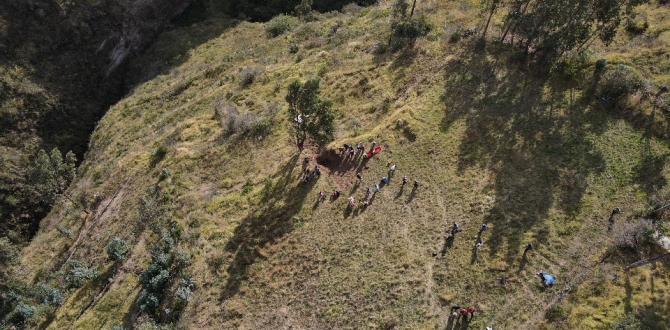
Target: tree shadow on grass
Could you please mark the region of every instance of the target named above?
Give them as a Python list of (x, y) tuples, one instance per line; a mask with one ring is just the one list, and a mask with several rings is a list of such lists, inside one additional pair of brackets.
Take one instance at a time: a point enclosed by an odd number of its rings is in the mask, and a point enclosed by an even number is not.
[(294, 229), (293, 216), (297, 214), (303, 205), (308, 194), (312, 189), (313, 183), (303, 183), (293, 177), (293, 172), (300, 155), (296, 155), (275, 174), (276, 182), (264, 192), (260, 205), (245, 218), (236, 229), (232, 238), (225, 247), (225, 251), (232, 254), (232, 259), (227, 270), (229, 277), (221, 296), (221, 300), (229, 299), (237, 294), (242, 283), (247, 280), (249, 268), (260, 258), (264, 257), (259, 250), (286, 235)]
[(595, 114), (584, 104), (572, 101), (568, 96), (570, 90), (559, 82), (550, 80), (546, 76), (523, 70), (516, 64), (507, 60), (503, 52), (496, 52), (501, 59), (497, 60), (483, 52), (477, 52), (467, 57), (463, 56), (446, 65), (446, 90), (443, 98), (446, 105), (446, 114), (441, 129), (448, 130), (457, 122), (464, 122), (465, 132), (460, 146), (458, 169), (461, 173), (473, 167), (492, 172), (494, 179), (489, 186), (495, 195), (495, 202), (483, 221), (493, 224), (489, 245), (491, 255), (497, 255), (503, 246), (507, 246), (507, 262), (515, 260), (527, 231), (546, 236), (546, 230), (535, 228), (547, 218), (549, 209), (556, 207), (567, 215), (576, 215), (586, 187), (586, 179), (590, 174), (601, 172), (606, 163), (588, 137), (592, 134), (601, 134), (605, 126), (603, 117)]

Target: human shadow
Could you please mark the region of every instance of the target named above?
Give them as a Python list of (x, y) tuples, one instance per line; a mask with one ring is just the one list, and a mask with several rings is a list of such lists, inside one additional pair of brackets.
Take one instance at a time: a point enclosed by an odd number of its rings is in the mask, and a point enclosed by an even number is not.
[(414, 186), (411, 191), (406, 201), (406, 203), (411, 203), (417, 195), (418, 187)]
[(435, 256), (439, 255), (440, 257), (444, 257), (448, 251), (448, 250), (452, 248), (454, 243), (455, 237), (454, 235), (449, 234), (444, 238), (443, 243), (438, 253), (435, 254)]
[(586, 176), (603, 171), (605, 163), (603, 158), (591, 141), (590, 134), (600, 134), (604, 131), (603, 119), (587, 109), (587, 105), (577, 102), (571, 102), (567, 96), (569, 88), (560, 82), (525, 69), (507, 58), (503, 49), (495, 53), (504, 55), (497, 59), (487, 55), (485, 51), (475, 52), (460, 57), (445, 65), (446, 86), (443, 98), (447, 110), (441, 128), (447, 132), (457, 121), (465, 124), (464, 137), (459, 147), (458, 169), (461, 173), (472, 168), (487, 170), (494, 174), (494, 181), (489, 185), (495, 195), (495, 202), (483, 221), (493, 224), (496, 229), (489, 238), (490, 255), (496, 255), (503, 246), (507, 246), (507, 260), (511, 262), (515, 259), (525, 233), (531, 232), (547, 218), (549, 209), (555, 207), (569, 215), (575, 215), (586, 190)]
[(398, 193), (395, 195), (394, 199), (398, 199), (399, 198), (403, 195), (405, 188), (406, 184), (402, 184), (399, 190), (398, 189)]
[(307, 196), (313, 187), (313, 182), (307, 183), (300, 182), (293, 174), (299, 156), (295, 155), (274, 176), (276, 183), (263, 192), (261, 203), (238, 225), (232, 237), (225, 247), (225, 251), (232, 254), (227, 271), (229, 276), (221, 295), (221, 301), (231, 298), (237, 294), (242, 283), (247, 280), (249, 268), (259, 259), (263, 257), (259, 250), (291, 232), (294, 228), (292, 217), (299, 212)]

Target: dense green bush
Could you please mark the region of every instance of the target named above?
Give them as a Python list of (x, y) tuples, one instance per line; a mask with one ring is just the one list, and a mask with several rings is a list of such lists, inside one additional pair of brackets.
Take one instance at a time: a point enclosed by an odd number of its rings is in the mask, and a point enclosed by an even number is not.
[(106, 248), (107, 256), (108, 254), (108, 259), (114, 261), (115, 264), (123, 262), (125, 260), (130, 248), (127, 242), (115, 236), (108, 244)]
[(97, 278), (100, 274), (96, 268), (88, 266), (81, 262), (74, 260), (70, 260), (65, 266), (65, 276), (64, 280), (68, 288), (79, 288), (86, 284), (89, 281)]
[[(191, 261), (191, 255), (180, 250), (178, 246), (183, 234), (181, 226), (171, 218), (171, 197), (166, 193), (157, 187), (149, 190), (142, 200), (143, 207), (140, 215), (150, 221), (148, 224), (155, 240), (151, 247), (151, 260), (147, 268), (140, 276), (140, 282), (142, 290), (138, 299), (138, 303), (140, 310), (150, 316), (157, 322), (167, 323), (176, 321), (186, 303), (176, 296), (174, 284), (183, 279), (189, 278), (185, 272)], [(183, 287), (179, 295), (186, 295)], [(150, 215), (141, 215), (147, 212), (154, 212)], [(194, 290), (194, 286), (189, 288)]]
[(432, 29), (431, 25), (423, 15), (416, 17), (409, 10), (409, 5), (406, 0), (397, 0), (393, 5), (392, 11), (391, 28), (390, 47), (393, 52), (406, 47), (413, 47), (417, 39), (428, 35)]
[(58, 289), (43, 284), (39, 284), (37, 288), (37, 295), (41, 303), (51, 306), (59, 306), (63, 304), (64, 298), (63, 293)]
[(268, 22), (266, 24), (266, 32), (268, 37), (272, 38), (277, 37), (291, 30), (299, 24), (299, 20), (295, 17), (286, 15), (278, 15)]

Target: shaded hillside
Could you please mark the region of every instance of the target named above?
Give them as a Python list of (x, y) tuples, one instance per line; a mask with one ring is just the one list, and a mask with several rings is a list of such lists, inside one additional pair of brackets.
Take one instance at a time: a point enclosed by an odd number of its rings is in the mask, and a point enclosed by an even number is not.
[[(58, 329), (75, 328), (151, 327), (154, 322), (185, 328), (442, 328), (451, 326), (500, 329), (609, 328), (632, 321), (660, 330), (670, 322), (670, 273), (665, 262), (624, 272), (627, 263), (657, 253), (650, 249), (620, 250), (615, 233), (622, 224), (635, 224), (670, 195), (667, 129), (663, 100), (649, 98), (667, 81), (667, 49), (668, 7), (655, 3), (637, 9), (648, 19), (649, 29), (638, 34), (621, 33), (610, 48), (595, 43), (589, 52), (550, 68), (539, 68), (515, 47), (491, 40), (483, 46), (471, 32), (479, 28), (481, 11), (475, 2), (423, 1), (416, 8), (434, 28), (412, 46), (397, 52), (386, 52), (391, 8), (385, 3), (365, 8), (349, 4), (340, 12), (314, 13), (310, 21), (283, 17), (261, 24), (213, 16), (163, 33), (143, 54), (127, 66), (136, 86), (103, 117), (92, 135), (89, 151), (67, 193), (81, 204), (61, 199), (42, 223), (35, 239), (22, 251), (14, 272), (35, 287), (44, 286), (60, 291), (63, 301), (49, 308), (47, 300), (25, 300), (38, 310), (29, 325)], [(335, 141), (320, 149), (311, 143), (299, 153), (290, 132), (285, 99), (287, 86), (294, 80), (321, 79), (321, 97), (332, 101), (336, 120)], [(370, 160), (342, 160), (336, 149), (361, 142), (381, 146), (384, 151)], [(617, 80), (619, 71), (649, 89), (628, 90), (615, 98), (604, 86)], [(366, 190), (387, 176), (390, 163), (398, 165), (395, 174), (366, 208), (360, 205)], [(475, 305), (481, 310), (470, 323), (449, 318), (451, 304)], [(319, 179), (305, 184), (301, 176), (303, 158), (323, 170)], [(544, 289), (535, 274), (542, 269), (559, 277), (557, 286)], [(319, 202), (318, 192), (342, 191), (341, 198)], [(457, 221), (464, 230), (449, 240), (449, 227)], [(268, 31), (279, 22), (288, 22), (276, 37)], [(615, 207), (622, 209), (610, 229), (608, 218)], [(122, 258), (113, 257), (121, 245), (128, 247)], [(350, 195), (359, 203), (353, 209), (346, 206)], [(499, 33), (497, 17), (490, 33)], [(406, 175), (411, 182), (403, 187), (400, 179)], [(243, 120), (230, 124), (234, 112)], [(530, 242), (534, 250), (523, 253)]]

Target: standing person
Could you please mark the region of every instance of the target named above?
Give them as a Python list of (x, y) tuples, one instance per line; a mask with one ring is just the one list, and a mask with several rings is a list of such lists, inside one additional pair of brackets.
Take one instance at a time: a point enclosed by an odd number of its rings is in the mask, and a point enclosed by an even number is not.
[(417, 180), (415, 180), (414, 183), (413, 188), (414, 190), (418, 189), (419, 185), (419, 181)]
[(451, 309), (450, 310), (450, 317), (457, 318), (458, 318), (460, 309), (461, 309), (461, 306), (457, 305), (452, 305)]
[(382, 184), (386, 185), (390, 182), (389, 181), (388, 177), (384, 176), (383, 178), (382, 176), (381, 182)]
[(320, 190), (318, 200), (319, 202), (323, 202), (325, 200), (326, 196), (325, 192), (321, 191)]
[(353, 209), (355, 206), (355, 198), (352, 196), (351, 195), (348, 199), (348, 206)]
[(461, 231), (460, 225), (455, 222), (454, 222), (451, 228), (451, 235), (454, 236), (459, 232)]
[(374, 149), (376, 145), (376, 142), (373, 141), (371, 144), (370, 152), (372, 152)]
[(317, 177), (320, 177), (321, 173), (320, 167), (317, 165), (316, 164), (314, 172)]
[(379, 184), (377, 182), (375, 185), (375, 193), (377, 193), (381, 191), (380, 188)]
[(393, 163), (389, 168), (389, 176), (393, 175), (395, 172), (397, 167), (395, 163)]
[(533, 246), (530, 242), (529, 244), (527, 244), (523, 252), (523, 256), (526, 256), (529, 251), (533, 250)]
[(488, 230), (488, 225), (489, 224), (486, 223), (482, 224), (480, 229), (480, 233), (482, 233)]
[(364, 154), (365, 148), (364, 144), (361, 142), (359, 142), (357, 146), (358, 157), (359, 156), (361, 155)]
[(308, 170), (309, 162), (309, 157), (305, 157), (303, 161), (303, 164), (302, 169), (303, 173), (307, 171)]
[(402, 185), (404, 186), (408, 183), (408, 179), (409, 180), (407, 176), (403, 176), (402, 181)]
[(339, 190), (337, 190), (333, 192), (332, 195), (331, 194), (333, 200), (334, 200), (338, 199), (341, 193)]
[(359, 182), (362, 181), (362, 175), (359, 171), (356, 175), (356, 179), (357, 178)]
[(479, 251), (483, 245), (483, 239), (480, 237), (478, 237), (476, 244), (476, 250)]

